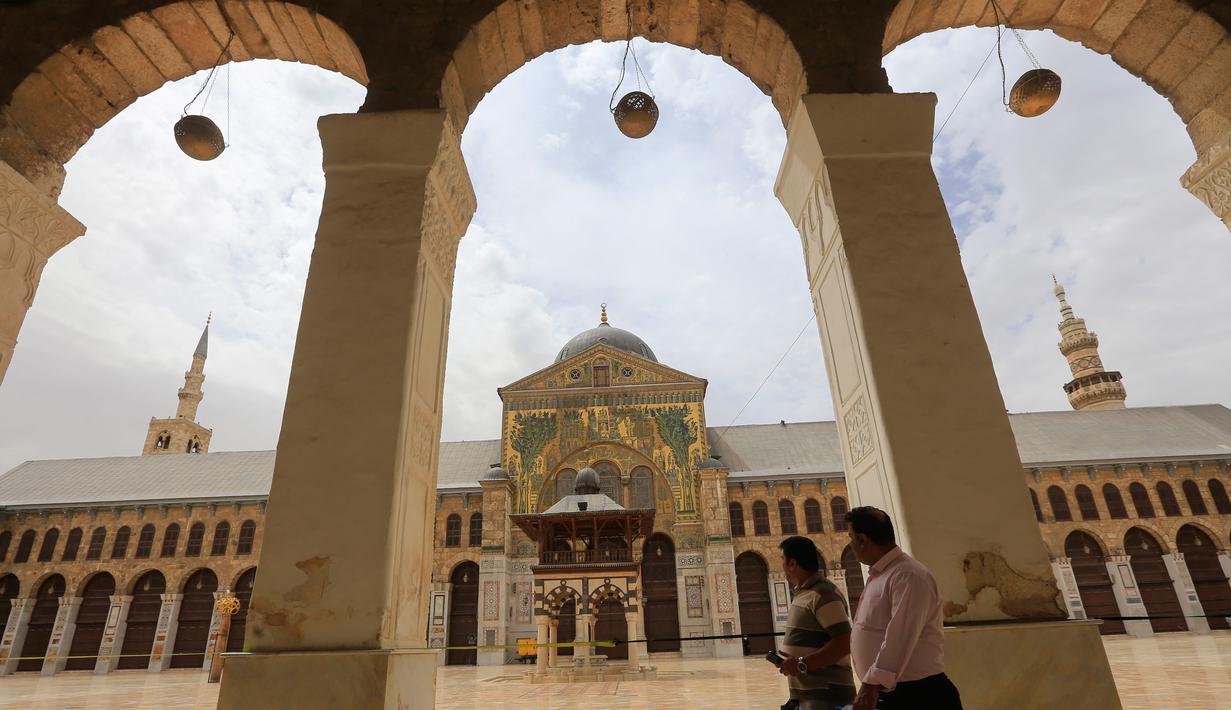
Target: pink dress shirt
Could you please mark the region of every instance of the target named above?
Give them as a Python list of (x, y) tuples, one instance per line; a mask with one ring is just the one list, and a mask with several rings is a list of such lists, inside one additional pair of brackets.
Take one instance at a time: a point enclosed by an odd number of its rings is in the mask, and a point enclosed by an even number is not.
[(860, 598), (851, 636), (851, 657), (857, 675), (863, 683), (882, 686), (887, 691), (893, 690), (898, 683), (921, 679), (944, 672), (942, 621), (942, 603), (938, 587), (929, 569), (896, 547), (870, 567), (867, 585)]

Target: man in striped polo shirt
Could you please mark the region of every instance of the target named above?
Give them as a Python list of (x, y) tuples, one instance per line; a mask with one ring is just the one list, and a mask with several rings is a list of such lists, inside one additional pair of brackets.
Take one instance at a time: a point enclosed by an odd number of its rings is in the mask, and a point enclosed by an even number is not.
[(783, 556), (783, 570), (793, 589), (793, 597), (789, 612), (781, 655), (786, 656), (779, 666), (780, 672), (788, 677), (791, 699), (798, 702), (798, 710), (831, 710), (851, 704), (855, 697), (855, 683), (849, 660), (851, 623), (846, 599), (820, 568), (820, 557), (814, 543), (806, 537), (792, 536), (779, 543)]

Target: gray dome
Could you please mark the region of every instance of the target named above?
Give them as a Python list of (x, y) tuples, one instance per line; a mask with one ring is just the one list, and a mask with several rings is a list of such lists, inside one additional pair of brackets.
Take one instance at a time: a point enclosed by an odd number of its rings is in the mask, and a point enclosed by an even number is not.
[(655, 355), (648, 345), (638, 336), (628, 331), (611, 326), (604, 322), (575, 336), (566, 343), (557, 356), (556, 362), (561, 362), (597, 344), (602, 343), (620, 350), (634, 354), (652, 361), (658, 362)]
[(506, 470), (502, 468), (499, 464), (493, 464), (487, 473), (483, 476), (483, 480), (490, 480), (494, 481), (499, 480), (508, 480), (509, 476)]
[(590, 467), (586, 467), (579, 472), (575, 480), (574, 494), (579, 495), (599, 494), (600, 490), (600, 484), (599, 475), (596, 470)]
[(698, 467), (701, 469), (719, 469), (726, 468), (726, 465), (721, 462), (718, 456), (711, 456), (700, 463)]

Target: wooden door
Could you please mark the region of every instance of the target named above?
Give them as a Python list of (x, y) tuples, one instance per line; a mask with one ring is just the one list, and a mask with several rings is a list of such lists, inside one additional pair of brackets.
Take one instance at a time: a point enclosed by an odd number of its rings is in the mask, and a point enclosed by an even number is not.
[[(557, 643), (570, 643), (576, 640), (576, 604), (575, 599), (571, 598), (562, 605), (558, 616)], [(574, 656), (574, 650), (572, 646), (557, 648), (557, 656)]]
[(1153, 630), (1159, 632), (1188, 630), (1188, 626), (1174, 588), (1173, 581), (1162, 558), (1162, 546), (1149, 534), (1139, 528), (1131, 528), (1125, 536), (1125, 549), (1130, 554), (1132, 568)]
[(841, 557), (841, 563), (844, 574), (851, 618), (853, 619), (857, 610), (859, 600), (865, 587), (861, 566), (849, 545), (844, 548)]
[(39, 587), (21, 654), (22, 660), (18, 661), (17, 671), (40, 671), (49, 645), (55, 621), (59, 608), (59, 601), (65, 590), (65, 582), (63, 577), (57, 574), (49, 578)]
[[(625, 606), (619, 599), (609, 598), (600, 605), (597, 616), (595, 630), (595, 641), (615, 641), (628, 642), (627, 623), (625, 617)], [(628, 660), (628, 643), (619, 643), (613, 647), (595, 647), (595, 655), (604, 655), (610, 660)]]
[(1184, 525), (1179, 531), (1177, 538), (1177, 547), (1183, 553), (1196, 591), (1211, 629), (1229, 629), (1228, 618), (1231, 614), (1231, 584), (1224, 573), (1218, 558), (1218, 551), (1212, 539), (1203, 531), (1191, 525)]
[(142, 576), (135, 584), (127, 618), (126, 628), (117, 665), (118, 669), (144, 669), (148, 667), (162, 605), (161, 595), (166, 592), (166, 580), (160, 572), (152, 571)]
[[(766, 564), (760, 556), (752, 552), (745, 552), (736, 559), (735, 565), (739, 603), (740, 624), (743, 634), (769, 634), (773, 632), (772, 610), (768, 582), (768, 570)], [(746, 639), (745, 648), (745, 655), (762, 655), (776, 648), (774, 636), (765, 635)]]
[(1065, 544), (1065, 553), (1069, 557), (1081, 600), (1087, 617), (1103, 619), (1103, 623), (1100, 627), (1100, 633), (1104, 635), (1125, 633), (1124, 622), (1113, 617), (1122, 616), (1113, 589), (1113, 583), (1107, 569), (1101, 545), (1092, 536), (1076, 530), (1067, 537)]
[(671, 652), (680, 651), (680, 630), (678, 614), (678, 592), (674, 544), (668, 535), (657, 533), (649, 538), (643, 548), (642, 573), (642, 586), (645, 603), (645, 631), (648, 641), (647, 652)]
[(111, 605), (111, 597), (115, 592), (116, 587), (114, 578), (106, 572), (94, 575), (87, 583), (82, 593), (82, 602), (78, 612), (75, 631), (68, 651), (69, 657), (66, 662), (65, 670), (94, 670), (97, 660), (96, 656), (99, 650)]
[[(448, 634), (448, 646), (472, 646), (478, 644), (477, 630), (478, 592), (479, 566), (471, 562), (464, 562), (456, 568), (451, 576), (452, 588)], [(473, 649), (448, 650), (446, 661), (448, 665), (475, 665), (477, 661), (477, 651)]]
[(236, 582), (234, 593), (240, 603), (240, 610), (232, 616), (226, 652), (242, 652), (246, 627), (246, 620), (257, 569), (253, 568), (243, 573)]
[(218, 588), (217, 576), (211, 570), (202, 569), (191, 575), (185, 584), (177, 624), (173, 655), (170, 664), (171, 668), (203, 668), (215, 601), (214, 593)]
[[(18, 579), (15, 575), (10, 574), (0, 577), (0, 624), (7, 624), (12, 604), (12, 600), (18, 597), (20, 589), (20, 583)], [(3, 636), (4, 628), (0, 628), (0, 636)]]

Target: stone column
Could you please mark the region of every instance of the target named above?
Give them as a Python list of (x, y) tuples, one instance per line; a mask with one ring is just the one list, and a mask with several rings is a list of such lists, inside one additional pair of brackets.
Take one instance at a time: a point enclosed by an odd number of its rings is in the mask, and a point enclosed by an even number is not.
[(550, 618), (545, 614), (539, 614), (536, 618), (537, 635), (536, 640), (538, 645), (536, 649), (536, 674), (543, 675), (547, 673), (549, 657), (549, 650), (544, 646), (550, 642)]
[(211, 615), (208, 638), (201, 669), (209, 674), (213, 663), (215, 649), (222, 640), (223, 616), (218, 607), (218, 602), (221, 597), (229, 593), (229, 590), (220, 590), (213, 592), (214, 603)]
[(54, 253), (85, 232), (85, 227), (6, 163), (0, 160), (0, 384), (10, 363), (24, 317), (32, 304), (45, 264)]
[[(902, 546), (931, 569), (940, 587), (946, 617), (965, 626), (948, 641), (946, 663), (971, 707), (1010, 707), (1029, 697), (1031, 706), (1072, 705), (1115, 708), (1118, 698), (1096, 625), (1091, 622), (1036, 623), (1066, 618), (1039, 529), (1032, 512), (1017, 448), (963, 268), (956, 239), (930, 161), (936, 99), (932, 94), (804, 95), (789, 121), (787, 147), (775, 190), (799, 230), (828, 372), (850, 495), (857, 505), (875, 505), (890, 513)], [(1075, 688), (1064, 683), (1044, 688), (1025, 676), (1017, 683), (978, 670), (994, 648), (1051, 675), (1083, 679)], [(1017, 618), (1028, 623), (997, 625)]]
[(1087, 616), (1077, 583), (1071, 567), (1071, 559), (1066, 557), (1053, 558), (1051, 566), (1063, 596), (1070, 619), (1085, 620)]
[(548, 641), (551, 645), (548, 650), (548, 666), (552, 668), (556, 667), (557, 663), (559, 637), (558, 636), (559, 619), (556, 617), (550, 617), (549, 626), (549, 634)]
[[(249, 612), (249, 653), (230, 658), (218, 701), (221, 709), (260, 707), (335, 708), (433, 704), (436, 652), (422, 649), (431, 576), (432, 543), (443, 380), (456, 248), (475, 209), (475, 200), (461, 156), (456, 130), (441, 109), (329, 116), (320, 119), (326, 188), (301, 314), (264, 531), (261, 564)], [(326, 525), (328, 520), (346, 520), (346, 525)]]
[(574, 647), (574, 657), (575, 661), (579, 660), (585, 663), (589, 657), (593, 656), (592, 647), (587, 644), (593, 639), (591, 632), (592, 614), (578, 612), (576, 619), (576, 630), (575, 643), (582, 644)]
[(46, 675), (53, 675), (64, 669), (67, 661), (66, 656), (71, 645), (76, 626), (76, 620), (83, 598), (63, 596), (59, 600), (59, 605), (41, 674)]
[(11, 606), (3, 637), (0, 641), (0, 675), (9, 675), (15, 673), (18, 662), (28, 630), (28, 626), (36, 599), (27, 597), (19, 597), (11, 600)]
[(1126, 634), (1136, 637), (1153, 636), (1152, 626), (1146, 618), (1148, 614), (1133, 573), (1130, 555), (1120, 554), (1107, 557), (1106, 564), (1120, 616), (1141, 618), (1124, 621)]
[[(844, 600), (849, 599), (849, 592), (846, 583), (845, 573), (842, 568), (832, 569), (826, 571), (827, 578), (837, 587)], [(850, 614), (854, 615), (854, 610), (850, 610)]]
[(161, 604), (155, 638), (148, 667), (148, 672), (160, 672), (169, 669), (178, 627), (178, 617), (183, 597), (181, 593), (162, 593), (161, 598)]
[(1225, 577), (1231, 582), (1231, 550), (1224, 549), (1219, 551), (1218, 558)]
[(1210, 634), (1210, 628), (1203, 607), (1197, 594), (1184, 558), (1184, 554), (1180, 552), (1170, 553), (1162, 556), (1171, 577), (1180, 606), (1185, 616), (1189, 631), (1199, 634)]
[[(734, 562), (734, 549), (731, 537), (727, 489), (729, 468), (716, 459), (704, 460), (699, 467), (701, 505), (706, 536), (705, 557), (705, 588), (708, 592), (706, 610), (712, 623), (710, 635), (737, 636), (741, 633)], [(742, 643), (739, 638), (711, 641), (715, 657), (741, 657), (743, 653)]]
[(1231, 133), (1204, 151), (1199, 151), (1199, 157), (1181, 178), (1181, 184), (1208, 207), (1231, 230)]
[(133, 599), (132, 595), (112, 595), (110, 607), (102, 639), (98, 653), (99, 657), (96, 663), (95, 674), (107, 674), (119, 664), (117, 656), (121, 651), (126, 628), (127, 615)]
[(630, 670), (636, 670), (639, 666), (639, 654), (640, 644), (632, 642), (637, 639), (637, 619), (638, 613), (635, 611), (630, 611), (625, 614), (627, 628), (628, 652), (628, 665)]
[[(504, 646), (509, 643), (509, 602), (504, 598), (510, 588), (510, 578), (508, 566), (507, 545), (510, 535), (509, 503), (513, 493), (512, 483), (504, 473), (503, 477), (481, 480), (483, 525), (479, 580), (481, 600), (481, 615), (478, 626), (484, 644)], [(477, 665), (503, 665), (508, 654), (504, 649), (478, 650)]]

